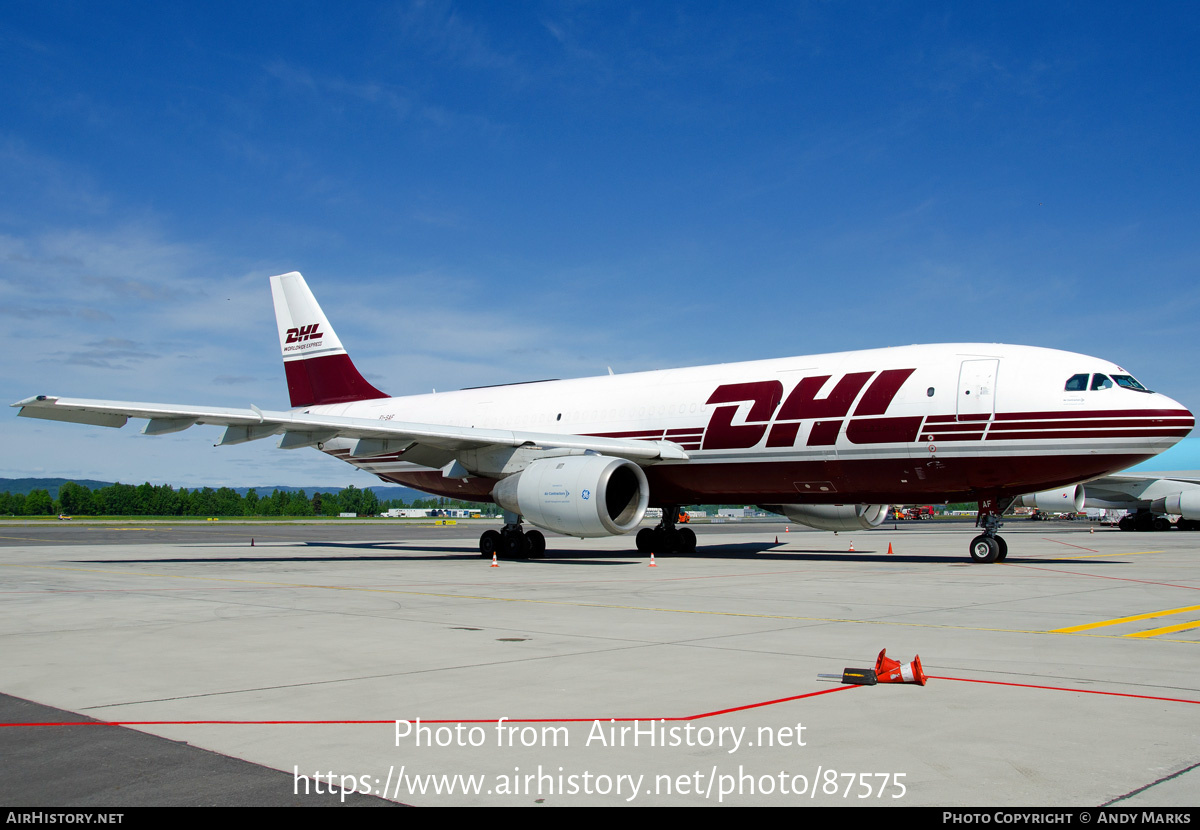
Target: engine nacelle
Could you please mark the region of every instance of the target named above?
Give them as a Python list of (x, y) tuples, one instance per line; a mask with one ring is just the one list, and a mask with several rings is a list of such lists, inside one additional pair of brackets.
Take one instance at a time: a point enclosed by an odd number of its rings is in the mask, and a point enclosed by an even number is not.
[(821, 530), (838, 531), (846, 531), (878, 527), (887, 516), (889, 505), (855, 505), (849, 504), (835, 505), (788, 504), (768, 506), (767, 509), (781, 514), (798, 523)]
[(1083, 486), (1076, 485), (1059, 490), (1047, 491), (1021, 496), (1021, 505), (1025, 507), (1035, 507), (1041, 511), (1054, 512), (1079, 512), (1083, 509), (1085, 500), (1085, 491)]
[(1155, 501), (1153, 509), (1160, 512), (1180, 515), (1185, 519), (1200, 520), (1200, 490), (1186, 490), (1180, 493), (1169, 496), (1164, 499)]
[(648, 506), (649, 488), (645, 475), (638, 465), (628, 460), (599, 455), (585, 455), (539, 459), (529, 464), (525, 469), (498, 482), (491, 493), (495, 502), (506, 510), (520, 514), (527, 521), (535, 526), (576, 537), (596, 537), (624, 534), (636, 528), (642, 520)]

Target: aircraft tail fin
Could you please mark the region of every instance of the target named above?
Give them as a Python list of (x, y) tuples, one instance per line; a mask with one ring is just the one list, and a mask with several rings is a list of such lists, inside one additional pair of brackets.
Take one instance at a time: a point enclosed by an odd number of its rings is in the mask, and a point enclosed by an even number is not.
[(362, 377), (347, 353), (300, 273), (291, 272), (270, 278), (281, 349), (292, 407), (339, 403), (388, 397)]

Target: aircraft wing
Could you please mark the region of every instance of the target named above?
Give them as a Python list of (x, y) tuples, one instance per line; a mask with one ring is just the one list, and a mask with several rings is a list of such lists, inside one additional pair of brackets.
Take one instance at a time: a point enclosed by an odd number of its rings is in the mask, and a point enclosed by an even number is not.
[(405, 451), (420, 446), (451, 453), (474, 449), (531, 446), (545, 448), (590, 450), (604, 455), (625, 458), (641, 464), (690, 460), (686, 452), (677, 444), (667, 441), (648, 441), (526, 431), (516, 431), (435, 425), (313, 414), (300, 410), (283, 411), (193, 406), (36, 396), (11, 404), (20, 408), (19, 416), (120, 428), (131, 418), (148, 420), (142, 432), (151, 435), (177, 432), (201, 423), (227, 427), (217, 445), (237, 444), (281, 434), (280, 447), (286, 449), (313, 446), (338, 438), (353, 439), (352, 457), (367, 457)]
[(1193, 511), (1186, 506), (1194, 499), (1200, 498), (1200, 471), (1186, 471), (1177, 473), (1152, 473), (1146, 474), (1124, 473), (1105, 476), (1085, 483), (1085, 506), (1107, 508), (1146, 509), (1189, 516)]
[(1151, 482), (1164, 481), (1182, 482), (1200, 485), (1200, 471), (1171, 471), (1140, 474), (1136, 473), (1127, 473), (1113, 474), (1092, 480), (1086, 483), (1088, 487), (1100, 487), (1116, 489), (1129, 488), (1141, 486)]

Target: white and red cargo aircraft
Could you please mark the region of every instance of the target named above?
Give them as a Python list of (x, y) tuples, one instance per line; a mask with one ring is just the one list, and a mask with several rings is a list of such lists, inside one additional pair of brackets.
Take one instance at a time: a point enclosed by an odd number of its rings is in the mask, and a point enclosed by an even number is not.
[(970, 543), (970, 556), (979, 563), (1005, 559), (1007, 544), (997, 533), (1001, 514), (1019, 495), (1058, 488), (1121, 470), (1165, 450), (1191, 432), (1194, 415), (1174, 400), (1146, 389), (1121, 367), (1100, 359), (1057, 350), (994, 344), (923, 345), (470, 389), (398, 398), (389, 397), (361, 377), (299, 272), (270, 278), (292, 409), (278, 411), (76, 399), (39, 396), (17, 402), (22, 416), (120, 428), (131, 418), (148, 419), (142, 433), (155, 436), (206, 423), (227, 427), (218, 445), (231, 445), (279, 434), (281, 449), (313, 447), (391, 481), (447, 497), (496, 501), (506, 512), (504, 529), (486, 531), (479, 542), (482, 555), (539, 556), (546, 547), (542, 533), (522, 530), (521, 522), (576, 537), (616, 535), (638, 528), (649, 505), (663, 506), (663, 522), (636, 534), (639, 551), (693, 551), (696, 535), (675, 523), (681, 504), (752, 502), (819, 529), (846, 530), (878, 526), (891, 504), (978, 500), (983, 532)]

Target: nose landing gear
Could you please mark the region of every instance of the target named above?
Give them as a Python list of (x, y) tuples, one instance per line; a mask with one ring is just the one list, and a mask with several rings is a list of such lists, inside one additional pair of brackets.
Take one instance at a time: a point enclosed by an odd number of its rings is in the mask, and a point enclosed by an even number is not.
[(983, 527), (983, 533), (975, 537), (970, 543), (969, 552), (972, 561), (978, 563), (991, 563), (1005, 560), (1008, 552), (1007, 542), (997, 534), (1002, 525), (1001, 516), (1015, 500), (1011, 497), (1003, 499), (991, 497), (980, 500), (976, 525)]

